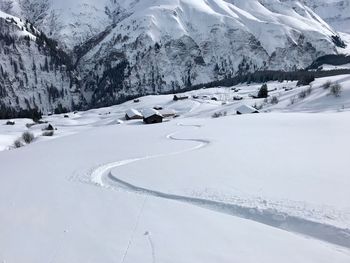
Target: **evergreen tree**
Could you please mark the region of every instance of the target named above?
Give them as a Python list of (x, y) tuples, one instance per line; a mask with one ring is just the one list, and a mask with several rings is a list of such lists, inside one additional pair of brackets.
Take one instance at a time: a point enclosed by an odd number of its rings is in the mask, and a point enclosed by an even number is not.
[(268, 88), (266, 83), (264, 84), (263, 84), (258, 93), (258, 98), (267, 98), (268, 96)]

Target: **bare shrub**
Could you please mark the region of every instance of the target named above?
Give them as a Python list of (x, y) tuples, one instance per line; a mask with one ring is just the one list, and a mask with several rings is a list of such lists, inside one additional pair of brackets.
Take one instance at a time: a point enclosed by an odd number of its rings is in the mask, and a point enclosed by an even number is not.
[(217, 112), (212, 115), (212, 118), (219, 118), (227, 115), (227, 114), (226, 110), (225, 112)]
[(331, 81), (328, 81), (324, 83), (321, 87), (324, 89), (329, 89), (331, 87), (332, 83)]
[(273, 104), (278, 104), (279, 103), (279, 99), (275, 96), (274, 95), (271, 99), (270, 103)]
[(310, 85), (306, 90), (306, 94), (307, 96), (311, 95), (312, 91), (312, 85)]
[(290, 104), (292, 105), (296, 103), (297, 102), (297, 98), (298, 97), (294, 96), (290, 98)]
[(312, 93), (312, 86), (310, 86), (310, 87), (301, 91), (298, 95), (299, 99), (304, 99)]
[(342, 90), (342, 86), (340, 84), (336, 83), (335, 83), (331, 85), (330, 90), (330, 94), (336, 97), (340, 97), (341, 95)]
[(23, 133), (22, 136), (23, 141), (27, 144), (30, 144), (35, 138), (33, 134), (33, 133), (27, 131)]
[(23, 146), (23, 144), (20, 138), (16, 140), (15, 140), (13, 144), (14, 149), (15, 148), (19, 148)]
[(303, 99), (306, 98), (307, 94), (306, 96), (306, 91), (305, 90), (301, 91), (298, 95), (299, 99)]

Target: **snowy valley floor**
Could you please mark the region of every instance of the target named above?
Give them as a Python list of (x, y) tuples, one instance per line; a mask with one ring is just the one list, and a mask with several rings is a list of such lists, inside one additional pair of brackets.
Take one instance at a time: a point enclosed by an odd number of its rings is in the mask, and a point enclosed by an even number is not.
[[(66, 118), (60, 115), (44, 117), (58, 129), (54, 137), (49, 139), (39, 136), (42, 126), (36, 125), (29, 129), (38, 136), (35, 143), (19, 149), (0, 151), (0, 262), (107, 262), (172, 262), (176, 263), (211, 262), (325, 262), (350, 262), (350, 184), (348, 166), (350, 142), (348, 138), (350, 131), (350, 77), (339, 76), (331, 80), (341, 82), (344, 88), (341, 98), (332, 98), (320, 87), (327, 79), (316, 80), (310, 96), (302, 100), (290, 101), (306, 87), (295, 88), (295, 83), (269, 83), (269, 87), (279, 99), (278, 105), (265, 104), (261, 114), (236, 116), (233, 111), (242, 103), (252, 105), (258, 101), (249, 98), (248, 94), (254, 92), (261, 85), (242, 86), (238, 94), (243, 97), (243, 101), (222, 103), (238, 93), (229, 89), (211, 89), (187, 93), (200, 98), (173, 103), (171, 96), (152, 96), (141, 98), (140, 105), (130, 102), (117, 106), (73, 114)], [(129, 107), (144, 108), (156, 105), (176, 110), (181, 116), (164, 123), (147, 126), (138, 120), (117, 124)], [(6, 126), (1, 120), (0, 139), (3, 150), (24, 130), (29, 120), (16, 120), (16, 126)], [(216, 112), (225, 112), (228, 116), (220, 118), (210, 118)], [(216, 96), (218, 101), (206, 100), (203, 96)], [(284, 91), (285, 86), (291, 86), (294, 90)]]

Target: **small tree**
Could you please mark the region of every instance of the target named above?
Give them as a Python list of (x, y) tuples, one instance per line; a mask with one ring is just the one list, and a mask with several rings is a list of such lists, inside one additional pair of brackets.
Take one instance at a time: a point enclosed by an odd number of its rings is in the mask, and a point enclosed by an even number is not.
[(325, 82), (322, 86), (322, 88), (327, 89), (329, 89), (331, 87), (332, 83), (331, 81), (329, 81)]
[(270, 102), (272, 103), (270, 104), (278, 104), (279, 103), (279, 99), (275, 96), (272, 97)]
[(267, 98), (268, 96), (268, 88), (266, 83), (264, 84), (263, 84), (258, 93), (258, 98)]
[(13, 146), (15, 148), (19, 148), (23, 146), (23, 144), (21, 140), (22, 139), (18, 139), (14, 141)]
[(35, 137), (34, 136), (31, 132), (26, 131), (26, 132), (23, 133), (22, 136), (23, 141), (27, 144), (29, 144), (33, 141)]

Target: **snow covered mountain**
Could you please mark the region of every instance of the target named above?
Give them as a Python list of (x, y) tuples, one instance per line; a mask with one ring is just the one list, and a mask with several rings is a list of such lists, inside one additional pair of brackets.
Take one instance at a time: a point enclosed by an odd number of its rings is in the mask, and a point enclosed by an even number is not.
[(337, 30), (341, 32), (350, 33), (350, 1), (346, 0), (304, 0), (305, 4), (309, 6), (328, 23), (332, 26)]
[[(292, 70), (308, 66), (318, 57), (328, 54), (337, 54), (343, 52), (344, 44), (337, 32), (301, 1), (279, 0), (155, 0), (141, 1), (137, 0), (87, 1), (81, 0), (73, 2), (65, 0), (53, 2), (52, 11), (60, 15), (58, 20), (47, 22), (55, 16), (49, 15), (40, 27), (48, 35), (60, 41), (59, 46), (64, 47), (73, 61), (75, 74), (79, 74), (79, 85), (84, 88), (80, 92), (89, 106), (101, 106), (110, 105), (124, 100), (129, 97), (153, 93), (164, 93), (182, 89), (193, 85), (231, 77), (240, 73), (264, 69)], [(52, 85), (56, 86), (61, 85), (67, 89), (71, 86), (70, 82), (63, 83), (52, 79)], [(21, 13), (17, 6), (17, 13)]]
[(71, 62), (65, 53), (58, 49), (55, 42), (47, 38), (36, 29), (33, 25), (13, 16), (11, 16), (0, 11), (0, 98), (1, 118), (15, 116), (21, 109), (35, 111), (54, 111), (58, 112), (64, 109), (72, 109), (73, 104), (78, 105), (82, 100), (76, 78), (76, 73), (72, 68)]
[(96, 45), (80, 56), (79, 67), (86, 89), (87, 98), (91, 97), (94, 104), (111, 104), (128, 95), (133, 94), (161, 93), (167, 91), (176, 90), (196, 84), (229, 77), (243, 71), (252, 71), (265, 68), (288, 70), (305, 67), (318, 57), (327, 54), (337, 54), (343, 44), (335, 31), (309, 8), (298, 1), (256, 0), (223, 0), (199, 1), (157, 0), (153, 1), (119, 1), (115, 27), (106, 32), (103, 38), (98, 38)]

